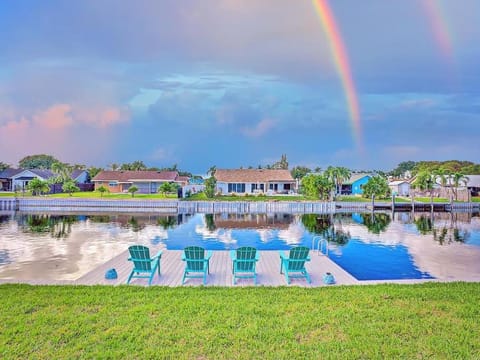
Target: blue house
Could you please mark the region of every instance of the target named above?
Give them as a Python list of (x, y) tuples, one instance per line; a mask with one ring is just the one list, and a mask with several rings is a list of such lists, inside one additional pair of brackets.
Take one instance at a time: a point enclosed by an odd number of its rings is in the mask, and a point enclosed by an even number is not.
[(341, 190), (341, 194), (348, 195), (359, 195), (363, 194), (363, 185), (367, 183), (371, 177), (371, 175), (363, 173), (359, 173), (355, 174), (352, 174), (349, 180), (342, 184)]

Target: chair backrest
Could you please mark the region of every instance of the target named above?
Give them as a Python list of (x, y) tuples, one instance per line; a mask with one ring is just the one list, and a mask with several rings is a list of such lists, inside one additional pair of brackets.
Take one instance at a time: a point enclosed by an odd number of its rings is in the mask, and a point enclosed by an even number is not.
[(200, 271), (204, 270), (205, 266), (205, 249), (201, 247), (195, 246), (189, 246), (184, 249), (184, 253), (187, 265), (187, 268), (193, 271), (198, 270), (196, 271)]
[(308, 247), (300, 246), (299, 247), (295, 247), (290, 250), (288, 264), (288, 269), (291, 270), (302, 270), (304, 267), (305, 261), (307, 260), (309, 252), (310, 249)]
[(236, 266), (235, 270), (240, 271), (252, 271), (255, 269), (256, 261), (256, 249), (252, 247), (241, 247), (236, 250)]
[(134, 267), (139, 270), (151, 270), (151, 261), (150, 257), (149, 248), (145, 246), (139, 245), (134, 245), (129, 247), (129, 250), (131, 258), (134, 264)]

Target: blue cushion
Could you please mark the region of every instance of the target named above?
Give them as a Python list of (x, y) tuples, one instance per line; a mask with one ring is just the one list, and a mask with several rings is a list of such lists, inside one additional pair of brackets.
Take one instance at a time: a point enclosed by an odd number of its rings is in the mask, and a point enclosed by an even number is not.
[(335, 282), (335, 280), (334, 275), (328, 272), (323, 275), (323, 282), (326, 284), (334, 284)]
[(113, 267), (112, 269), (107, 270), (105, 274), (105, 278), (108, 279), (117, 279), (118, 276), (116, 271)]

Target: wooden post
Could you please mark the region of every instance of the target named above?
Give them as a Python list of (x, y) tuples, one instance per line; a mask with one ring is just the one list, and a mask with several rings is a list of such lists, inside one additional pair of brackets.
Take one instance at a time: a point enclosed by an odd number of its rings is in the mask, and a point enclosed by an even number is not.
[(395, 195), (392, 191), (392, 212), (395, 212)]

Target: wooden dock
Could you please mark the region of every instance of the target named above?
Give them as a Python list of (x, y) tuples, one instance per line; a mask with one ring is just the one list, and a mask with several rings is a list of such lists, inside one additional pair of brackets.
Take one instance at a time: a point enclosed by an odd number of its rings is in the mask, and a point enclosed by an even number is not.
[[(128, 252), (126, 251), (71, 283), (79, 285), (116, 285), (125, 284), (132, 267), (131, 262), (127, 261)], [(356, 279), (328, 258), (311, 251), (311, 260), (306, 266), (313, 282), (309, 285), (305, 279), (292, 279), (290, 285), (309, 287), (325, 286), (322, 281), (322, 275), (326, 272), (331, 272), (335, 277), (337, 285), (359, 284)], [(164, 250), (161, 259), (161, 276), (156, 275), (153, 280), (152, 285), (168, 286), (173, 287), (182, 285), (181, 281), (185, 264), (181, 259), (182, 250)], [(280, 274), (280, 260), (278, 251), (260, 251), (260, 259), (257, 265), (257, 286), (287, 286), (284, 275)], [(232, 279), (232, 262), (229, 255), (229, 251), (214, 251), (210, 263), (210, 273), (207, 279), (207, 286), (233, 286)], [(115, 268), (118, 274), (118, 279), (108, 280), (104, 279), (105, 272), (111, 268)], [(187, 279), (184, 286), (202, 286), (202, 279)], [(238, 279), (236, 286), (253, 286), (253, 279)], [(130, 284), (141, 285), (148, 285), (148, 279), (133, 279)]]

